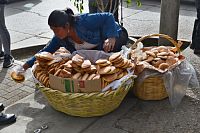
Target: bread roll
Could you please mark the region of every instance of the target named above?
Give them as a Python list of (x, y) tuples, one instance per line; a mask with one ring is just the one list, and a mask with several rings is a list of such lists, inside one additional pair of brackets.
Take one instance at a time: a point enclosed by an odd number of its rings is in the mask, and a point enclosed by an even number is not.
[(87, 73), (85, 73), (82, 78), (81, 80), (87, 80), (89, 76), (89, 74)]
[(24, 81), (25, 79), (24, 75), (20, 74), (17, 74), (17, 73), (13, 71), (11, 74), (11, 77), (14, 81), (19, 82), (19, 83)]
[(114, 66), (110, 66), (111, 69), (109, 73), (107, 74), (112, 74), (116, 72), (116, 67)]
[(167, 63), (163, 60), (161, 59), (155, 62), (152, 62), (152, 65), (157, 68), (158, 68), (160, 64), (165, 63)]
[(114, 61), (122, 55), (120, 54), (122, 53), (118, 52), (113, 54), (109, 57), (109, 61), (112, 62)]
[(146, 60), (143, 61), (150, 62), (154, 60), (154, 57), (150, 56), (148, 56)]
[(96, 74), (94, 78), (92, 80), (100, 79), (100, 74)]
[(149, 51), (145, 51), (147, 55), (149, 55), (155, 58), (156, 56), (154, 52)]
[(54, 76), (58, 76), (60, 74), (61, 70), (62, 69), (58, 69), (54, 74)]
[(83, 64), (84, 58), (83, 57), (77, 54), (76, 55), (72, 57), (72, 62), (80, 66), (81, 66), (82, 62)]
[(69, 78), (73, 75), (70, 74), (72, 73), (64, 69), (62, 69), (60, 73), (63, 74), (64, 79), (65, 78)]
[(99, 59), (95, 62), (98, 66), (98, 64), (103, 64), (107, 62), (109, 60), (105, 59)]
[(97, 74), (93, 74), (89, 75), (89, 76), (87, 80), (92, 80), (96, 75)]
[(156, 55), (158, 56), (166, 56), (170, 54), (167, 52), (161, 52)]
[(104, 67), (100, 68), (98, 72), (100, 73), (98, 74), (107, 74), (111, 71), (111, 67), (109, 66)]
[(44, 52), (46, 51), (35, 54), (36, 59), (40, 60), (44, 60), (42, 59), (47, 60), (49, 61), (54, 59), (52, 54), (48, 52)]
[(105, 81), (110, 82), (111, 82), (117, 79), (118, 76), (117, 73), (115, 73), (113, 74), (105, 75), (102, 77)]
[(81, 66), (82, 68), (86, 68), (91, 67), (91, 63), (90, 60), (84, 60), (84, 61)]
[(169, 51), (167, 47), (165, 46), (160, 46), (157, 48), (159, 52), (167, 52), (168, 54)]
[(179, 58), (176, 58), (170, 57), (166, 59), (166, 63), (170, 64), (168, 65), (170, 66), (176, 63), (177, 63), (178, 59)]
[(81, 73), (77, 73), (73, 75), (72, 78), (73, 79), (79, 79), (80, 76), (81, 78)]
[(167, 63), (162, 63), (159, 65), (159, 69), (164, 70), (165, 70), (169, 68), (169, 64)]

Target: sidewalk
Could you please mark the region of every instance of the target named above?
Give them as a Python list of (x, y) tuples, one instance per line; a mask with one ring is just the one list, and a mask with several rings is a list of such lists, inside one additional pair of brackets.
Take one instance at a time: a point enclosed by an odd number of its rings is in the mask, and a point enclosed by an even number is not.
[[(49, 127), (42, 132), (51, 133), (65, 133), (63, 132), (76, 133), (137, 133), (178, 132), (199, 132), (200, 126), (199, 122), (200, 110), (199, 97), (200, 99), (200, 91), (196, 88), (187, 90), (187, 95), (183, 100), (179, 107), (175, 110), (171, 108), (168, 99), (160, 101), (142, 101), (134, 97), (131, 92), (124, 100), (119, 108), (115, 111), (103, 117), (85, 118), (73, 117), (56, 111), (52, 109), (44, 97), (35, 87), (33, 79), (31, 78), (20, 84), (11, 80), (9, 72), (12, 68), (3, 70), (1, 61), (0, 68), (0, 102), (4, 103), (7, 107), (5, 111), (7, 113), (15, 113), (18, 117), (17, 122), (14, 124), (6, 126), (0, 126), (0, 132), (3, 133), (31, 133), (43, 125), (47, 125)], [(53, 35), (47, 24), (47, 18), (50, 12), (54, 9), (61, 9), (67, 7), (65, 6), (73, 7), (73, 3), (69, 1), (63, 0), (53, 1), (55, 0), (30, 0), (9, 4), (6, 8), (6, 18), (7, 26), (11, 34), (12, 42), (12, 48), (17, 64), (21, 61), (25, 61), (39, 49), (38, 45), (42, 45), (49, 41), (49, 40)], [(158, 33), (159, 27), (160, 2), (156, 0), (145, 0), (142, 2), (143, 6), (139, 8), (134, 5), (130, 6), (129, 8), (123, 7), (124, 25), (127, 29), (130, 35), (143, 35), (155, 33)], [(193, 4), (182, 4), (181, 6), (178, 38), (181, 38), (191, 40), (191, 35), (196, 12), (195, 8)], [(187, 60), (195, 67), (199, 80), (200, 70), (200, 62), (199, 57), (193, 54), (193, 51), (188, 48), (182, 53), (187, 57)], [(87, 7), (85, 11), (87, 13)], [(87, 3), (86, 1), (85, 8)]]

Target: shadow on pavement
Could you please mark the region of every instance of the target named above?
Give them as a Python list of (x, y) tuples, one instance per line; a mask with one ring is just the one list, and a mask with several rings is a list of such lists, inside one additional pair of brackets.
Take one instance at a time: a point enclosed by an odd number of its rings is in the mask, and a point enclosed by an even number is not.
[(8, 73), (8, 69), (10, 68), (3, 68), (3, 60), (0, 60), (0, 84), (5, 80), (6, 74)]

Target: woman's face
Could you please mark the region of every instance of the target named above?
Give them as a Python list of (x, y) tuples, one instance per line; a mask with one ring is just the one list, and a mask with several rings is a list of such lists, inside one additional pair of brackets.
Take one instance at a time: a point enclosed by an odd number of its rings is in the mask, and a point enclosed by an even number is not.
[(68, 31), (67, 27), (50, 27), (53, 31), (55, 35), (56, 36), (61, 39), (63, 39), (67, 37), (69, 33), (69, 29)]

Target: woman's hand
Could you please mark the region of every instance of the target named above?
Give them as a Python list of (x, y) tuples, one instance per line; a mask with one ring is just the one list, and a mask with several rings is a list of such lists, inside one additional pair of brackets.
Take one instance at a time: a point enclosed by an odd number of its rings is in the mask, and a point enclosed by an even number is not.
[(26, 63), (22, 65), (22, 66), (25, 71), (29, 68), (31, 67)]
[(105, 40), (104, 43), (103, 48), (105, 52), (109, 52), (113, 50), (115, 45), (116, 39), (114, 38), (109, 38)]

